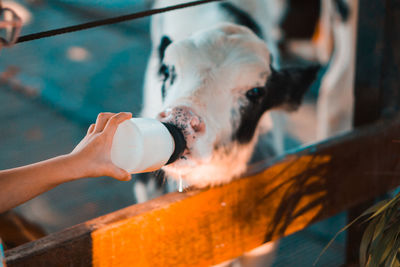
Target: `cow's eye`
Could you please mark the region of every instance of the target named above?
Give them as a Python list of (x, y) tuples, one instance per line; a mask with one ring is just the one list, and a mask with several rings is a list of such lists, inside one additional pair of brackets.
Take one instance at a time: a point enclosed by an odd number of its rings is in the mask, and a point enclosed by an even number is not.
[(170, 75), (169, 67), (167, 65), (163, 64), (162, 64), (159, 70), (159, 74), (162, 75), (163, 79), (163, 81), (169, 80), (167, 79), (171, 76)]
[(263, 87), (256, 87), (251, 89), (246, 92), (246, 96), (249, 100), (254, 101), (258, 100), (259, 98), (263, 96), (265, 92)]

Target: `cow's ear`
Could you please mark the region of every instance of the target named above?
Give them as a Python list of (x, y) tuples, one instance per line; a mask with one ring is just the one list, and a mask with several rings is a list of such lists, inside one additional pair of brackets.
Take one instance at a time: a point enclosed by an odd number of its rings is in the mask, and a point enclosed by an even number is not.
[(165, 55), (165, 51), (168, 46), (172, 43), (172, 41), (168, 36), (164, 35), (161, 39), (158, 48), (158, 52), (159, 60), (160, 64), (163, 60)]
[(265, 98), (265, 102), (267, 109), (278, 108), (283, 108), (289, 111), (295, 111), (300, 105), (304, 95), (315, 79), (320, 66), (317, 65), (306, 67), (293, 67), (287, 68), (277, 71), (271, 67), (272, 72), (266, 84), (267, 93)]

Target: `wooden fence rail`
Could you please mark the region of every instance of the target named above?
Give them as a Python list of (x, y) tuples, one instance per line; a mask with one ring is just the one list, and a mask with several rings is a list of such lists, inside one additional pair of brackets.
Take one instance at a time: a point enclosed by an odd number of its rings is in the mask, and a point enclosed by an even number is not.
[(172, 193), (146, 203), (134, 205), (5, 252), (8, 266), (205, 266), (216, 264), (235, 257), (268, 241), (274, 240), (303, 229), (313, 223), (329, 217), (347, 209), (353, 205), (384, 193), (400, 184), (400, 119), (388, 122), (381, 122), (319, 144), (313, 145), (289, 154), (267, 167), (266, 163), (253, 167), (250, 175), (226, 185), (205, 190), (190, 190), (185, 193)]

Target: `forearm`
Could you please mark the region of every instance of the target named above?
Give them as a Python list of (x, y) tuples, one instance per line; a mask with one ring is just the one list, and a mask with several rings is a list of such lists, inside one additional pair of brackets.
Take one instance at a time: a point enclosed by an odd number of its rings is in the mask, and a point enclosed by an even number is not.
[(129, 181), (131, 177), (128, 172), (118, 167), (112, 163), (110, 154), (113, 137), (118, 126), (122, 122), (132, 117), (132, 113), (100, 113), (95, 123), (90, 126), (86, 135), (70, 154), (57, 157), (48, 160), (22, 167), (0, 171), (0, 213), (15, 207), (31, 199), (40, 194), (49, 190), (62, 183), (85, 177), (89, 177), (110, 176), (122, 181)]
[(62, 183), (70, 181), (81, 177), (74, 168), (75, 158), (68, 155), (61, 156), (33, 164), (17, 168), (0, 171), (0, 213), (15, 207), (31, 199), (40, 194), (49, 190)]

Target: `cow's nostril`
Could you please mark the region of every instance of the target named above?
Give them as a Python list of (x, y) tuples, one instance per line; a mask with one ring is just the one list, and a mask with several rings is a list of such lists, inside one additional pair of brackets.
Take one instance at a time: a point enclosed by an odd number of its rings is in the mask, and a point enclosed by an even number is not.
[(171, 114), (171, 109), (166, 109), (168, 110), (163, 111), (158, 114), (158, 118), (161, 119), (163, 119), (167, 117)]
[(191, 121), (190, 122), (190, 123), (192, 127), (193, 128), (197, 127), (197, 126), (200, 122), (200, 120), (196, 117), (192, 117)]
[(201, 121), (200, 120), (198, 117), (193, 117), (190, 122), (190, 124), (193, 130), (198, 133), (204, 132), (205, 128), (205, 124)]

